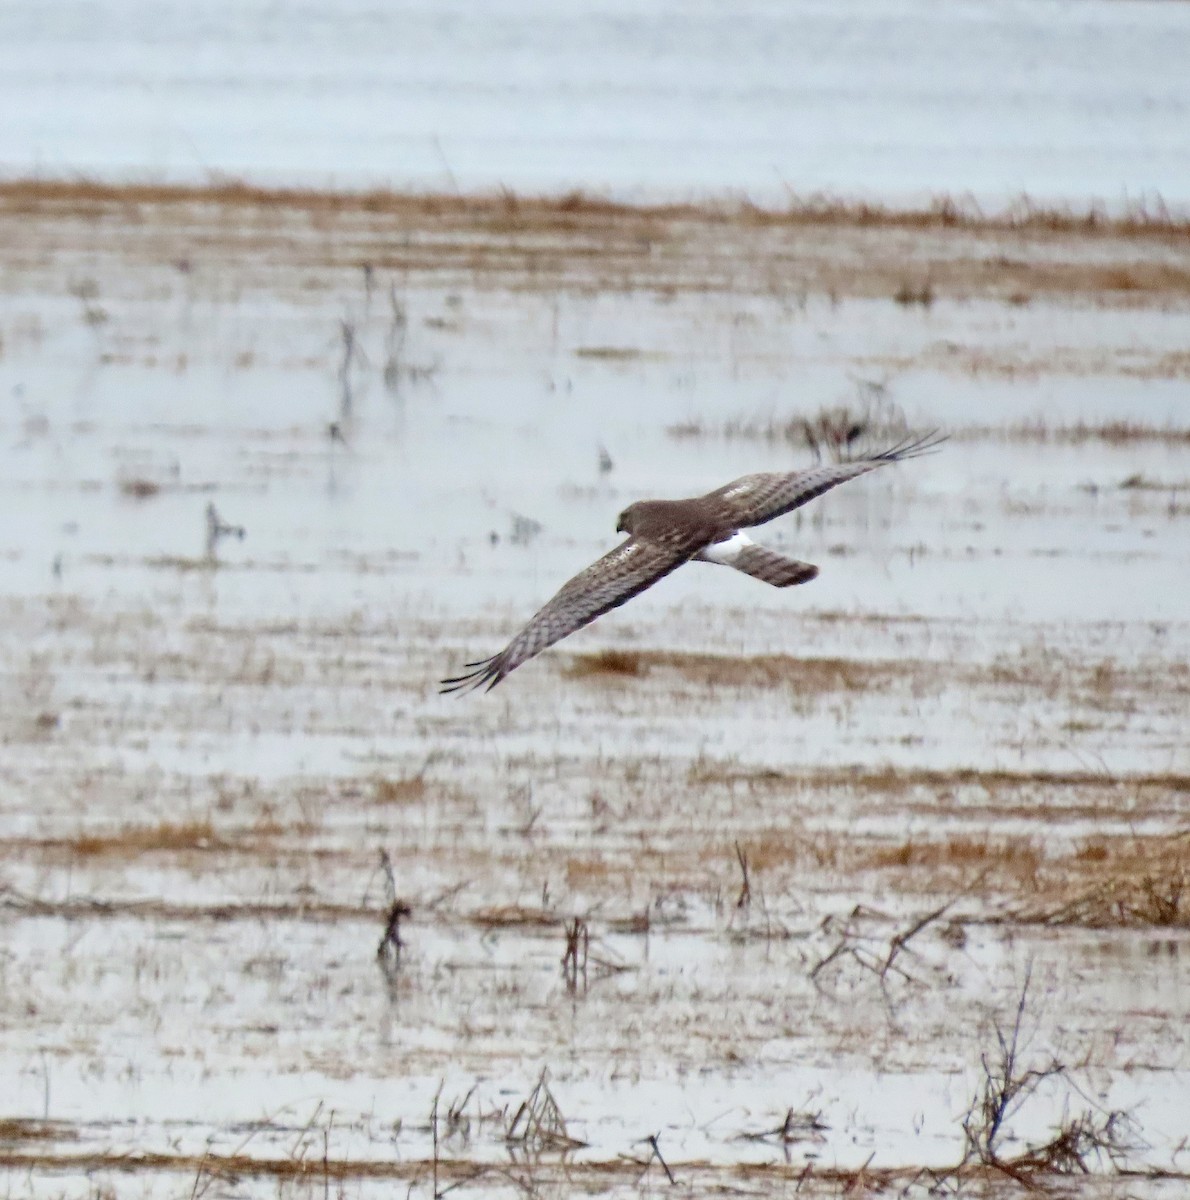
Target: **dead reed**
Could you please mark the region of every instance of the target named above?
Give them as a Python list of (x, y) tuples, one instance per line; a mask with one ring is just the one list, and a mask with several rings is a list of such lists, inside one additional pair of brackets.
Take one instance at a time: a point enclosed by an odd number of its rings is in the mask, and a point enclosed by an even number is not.
[(677, 1181), (661, 1152), (659, 1144), (660, 1133), (648, 1136), (640, 1141), (650, 1146), (650, 1155), (644, 1166), (642, 1177), (646, 1174), (654, 1158), (659, 1163), (663, 1170), (669, 1185), (675, 1185)]
[(218, 548), (223, 539), (232, 538), (242, 541), (246, 535), (245, 527), (226, 522), (220, 515), (213, 502), (208, 502), (205, 509), (205, 526), (206, 530), (205, 547), (205, 560), (212, 564), (216, 562)]
[(574, 994), (577, 990), (581, 978), (585, 988), (589, 955), (590, 936), (587, 922), (581, 918), (576, 916), (565, 925), (566, 947), (561, 962), (564, 979), (569, 993)]
[(505, 1140), (510, 1144), (529, 1147), (538, 1151), (565, 1151), (583, 1147), (585, 1143), (569, 1134), (560, 1108), (548, 1085), (548, 1069), (543, 1067), (537, 1082), (526, 1099), (518, 1107), (506, 1131)]
[(907, 924), (890, 934), (879, 926), (888, 924), (882, 914), (857, 907), (840, 919), (828, 916), (819, 928), (821, 932), (834, 934), (837, 938), (832, 948), (819, 957), (807, 975), (815, 985), (826, 982), (828, 967), (836, 976), (845, 965), (851, 964), (886, 989), (892, 978), (908, 983), (917, 984), (925, 982), (900, 964), (898, 959), (909, 950), (911, 942), (950, 911), (961, 897), (974, 891), (979, 884), (978, 880), (958, 895), (925, 913), (910, 920)]
[(735, 905), (737, 910), (743, 910), (749, 908), (751, 904), (752, 894), (751, 883), (749, 873), (749, 862), (747, 854), (737, 840), (734, 844), (736, 857), (740, 867), (742, 878), (741, 889)]
[(390, 984), (395, 983), (401, 964), (401, 954), (405, 944), (400, 935), (401, 920), (412, 915), (412, 908), (398, 896), (393, 864), (386, 850), (380, 849), (378, 869), (382, 876), (386, 892), (387, 912), (384, 929), (376, 951), (378, 961), (383, 973)]
[(1001, 1173), (1028, 1187), (1045, 1175), (1089, 1174), (1093, 1166), (1104, 1161), (1118, 1171), (1127, 1155), (1135, 1150), (1135, 1125), (1123, 1111), (1086, 1111), (1063, 1119), (1050, 1141), (1012, 1153), (1006, 1148), (1008, 1123), (1047, 1080), (1061, 1080), (1079, 1095), (1083, 1094), (1071, 1085), (1068, 1069), (1053, 1057), (1040, 1065), (1026, 1065), (1023, 1060), (1025, 1049), (1022, 1036), (1032, 970), (1027, 970), (1009, 1030), (995, 1025), (996, 1047), (980, 1056), (983, 1080), (962, 1121), (966, 1150), (957, 1171), (972, 1162)]
[(825, 1133), (831, 1128), (823, 1119), (822, 1110), (808, 1108), (797, 1110), (789, 1106), (782, 1121), (774, 1127), (757, 1131), (745, 1132), (738, 1135), (739, 1140), (759, 1142), (773, 1142), (783, 1146), (806, 1141), (820, 1144), (825, 1142)]
[(1190, 928), (1190, 865), (1182, 859), (1124, 871), (1116, 869), (1087, 886), (1079, 888), (1073, 895), (1031, 902), (1011, 909), (1008, 919), (1015, 923), (1090, 928)]

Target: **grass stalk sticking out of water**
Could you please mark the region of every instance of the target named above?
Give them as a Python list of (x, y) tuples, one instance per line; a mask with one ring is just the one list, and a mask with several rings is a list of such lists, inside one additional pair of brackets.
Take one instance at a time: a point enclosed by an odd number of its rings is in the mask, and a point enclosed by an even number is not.
[(1039, 1175), (1089, 1174), (1095, 1164), (1105, 1160), (1118, 1171), (1126, 1154), (1135, 1149), (1135, 1124), (1123, 1111), (1086, 1110), (1077, 1115), (1064, 1115), (1052, 1138), (1041, 1145), (1029, 1145), (1014, 1155), (1006, 1147), (1008, 1123), (1047, 1080), (1060, 1080), (1081, 1096), (1066, 1067), (1054, 1058), (1039, 1066), (1024, 1064), (1026, 1048), (1022, 1038), (1031, 978), (1031, 965), (1026, 974), (1010, 1028), (995, 1027), (996, 1047), (980, 1056), (983, 1080), (962, 1122), (967, 1147), (959, 1169), (973, 1162), (1008, 1176), (1026, 1187), (1034, 1186)]
[(527, 1098), (519, 1106), (506, 1132), (506, 1142), (529, 1147), (538, 1150), (553, 1150), (562, 1151), (583, 1147), (585, 1143), (570, 1136), (561, 1110), (547, 1083), (548, 1068), (543, 1067), (537, 1082)]

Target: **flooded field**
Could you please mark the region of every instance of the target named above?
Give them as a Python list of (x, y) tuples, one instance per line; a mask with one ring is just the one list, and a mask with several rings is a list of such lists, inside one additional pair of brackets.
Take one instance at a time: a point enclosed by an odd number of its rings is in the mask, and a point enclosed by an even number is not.
[[(574, 197), (557, 202), (6, 184), (0, 188), (0, 607), (0, 1196), (63, 1197), (1014, 1194), (1028, 1188), (1144, 1198), (1183, 1196), (1190, 1171), (1190, 408), (1190, 243), (1182, 226), (859, 210), (630, 209)], [(829, 459), (847, 433), (861, 454), (936, 427), (951, 438), (938, 454), (871, 473), (757, 532), (758, 540), (821, 566), (817, 581), (785, 592), (697, 563), (520, 669), (491, 694), (438, 695), (438, 680), (499, 649), (561, 582), (615, 543), (615, 516), (634, 498), (698, 494), (742, 474)]]

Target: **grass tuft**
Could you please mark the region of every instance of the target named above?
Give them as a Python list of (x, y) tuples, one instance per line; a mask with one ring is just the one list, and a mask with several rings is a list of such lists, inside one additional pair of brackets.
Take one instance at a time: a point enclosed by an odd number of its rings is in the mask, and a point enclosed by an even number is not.
[(649, 665), (646, 660), (646, 655), (635, 651), (608, 649), (593, 654), (577, 656), (564, 668), (564, 674), (571, 678), (610, 677), (640, 677), (646, 673)]
[(145, 500), (157, 496), (161, 491), (161, 485), (153, 481), (141, 478), (126, 478), (120, 480), (119, 489), (121, 495), (136, 500)]
[(224, 844), (217, 836), (208, 818), (183, 822), (167, 822), (154, 826), (131, 826), (108, 833), (82, 833), (70, 840), (68, 844), (71, 851), (79, 858), (124, 857), (140, 853), (206, 851), (225, 848)]
[(379, 778), (373, 784), (373, 802), (377, 805), (405, 805), (419, 802), (425, 798), (427, 791), (427, 782), (421, 775), (395, 779)]
[(934, 290), (928, 281), (917, 284), (904, 281), (894, 294), (893, 298), (896, 303), (903, 307), (919, 306), (927, 309), (931, 307), (935, 298)]

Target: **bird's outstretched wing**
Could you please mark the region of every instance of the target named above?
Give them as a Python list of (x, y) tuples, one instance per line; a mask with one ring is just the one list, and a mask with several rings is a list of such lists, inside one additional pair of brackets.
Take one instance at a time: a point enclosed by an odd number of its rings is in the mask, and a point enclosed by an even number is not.
[(747, 475), (708, 494), (706, 499), (722, 504), (725, 518), (735, 529), (760, 525), (803, 505), (834, 487), (879, 467), (919, 456), (936, 448), (946, 438), (934, 433), (902, 442), (875, 456), (789, 473), (762, 473)]
[(609, 610), (621, 605), (688, 560), (701, 547), (676, 541), (663, 543), (629, 538), (567, 582), (531, 619), (503, 650), (490, 658), (466, 664), (469, 670), (459, 676), (441, 681), (441, 693), (484, 687), (489, 690), (518, 666)]

